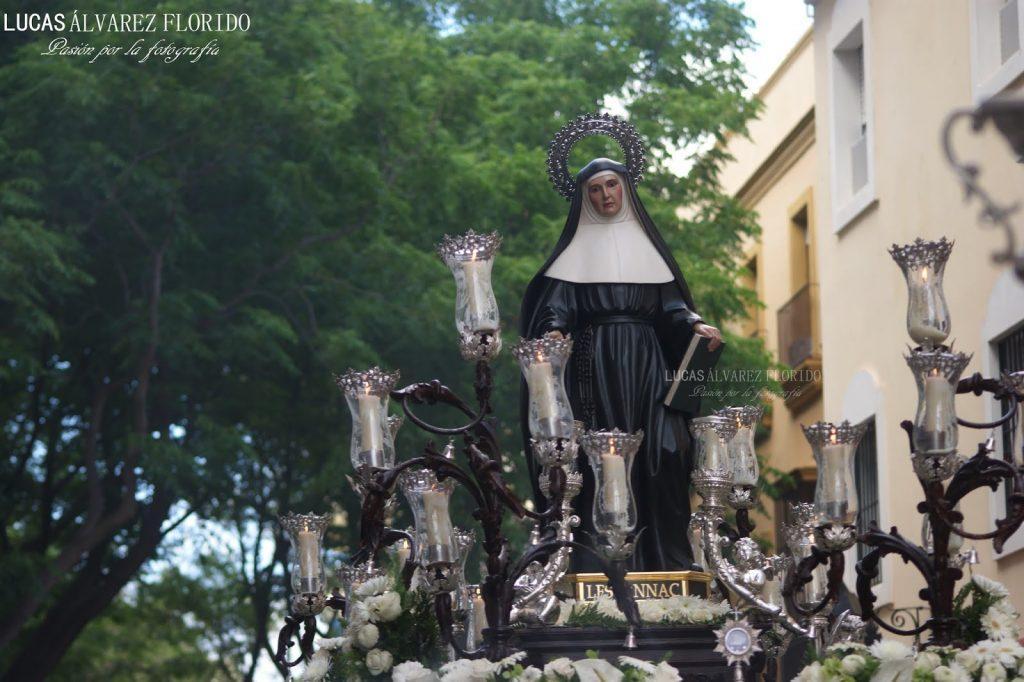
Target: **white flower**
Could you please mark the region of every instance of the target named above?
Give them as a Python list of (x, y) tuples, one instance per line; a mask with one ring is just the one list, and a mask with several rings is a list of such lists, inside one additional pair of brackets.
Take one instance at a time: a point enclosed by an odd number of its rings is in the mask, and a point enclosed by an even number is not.
[(401, 599), (397, 592), (390, 591), (377, 596), (369, 597), (366, 601), (366, 607), (368, 611), (370, 620), (374, 622), (389, 622), (394, 620), (400, 616), (402, 612)]
[(999, 611), (1015, 618), (1019, 617), (1019, 614), (1009, 599), (1005, 598), (999, 600), (992, 604), (989, 610), (994, 610)]
[(565, 680), (571, 679), (574, 674), (572, 663), (570, 659), (564, 657), (555, 659), (546, 664), (543, 670), (545, 680), (552, 682), (560, 682), (564, 679)]
[(385, 592), (393, 589), (394, 585), (390, 576), (379, 576), (369, 579), (353, 588), (352, 592), (355, 597), (360, 599), (381, 594)]
[(618, 660), (620, 666), (626, 666), (634, 668), (648, 675), (651, 675), (655, 673), (657, 666), (647, 661), (627, 656), (620, 656)]
[(643, 600), (638, 602), (638, 607), (641, 619), (646, 622), (657, 623), (668, 617), (669, 611), (666, 607), (665, 600)]
[(871, 654), (881, 661), (895, 661), (910, 658), (913, 654), (912, 649), (903, 643), (893, 640), (887, 640), (883, 639), (870, 646), (869, 650)]
[(841, 661), (841, 668), (844, 673), (851, 675), (855, 675), (861, 671), (866, 665), (866, 659), (862, 656), (858, 654), (848, 654)]
[(302, 673), (298, 678), (304, 682), (318, 682), (327, 676), (331, 663), (331, 659), (327, 650), (321, 649), (315, 653), (305, 667)]
[(540, 670), (531, 666), (523, 669), (521, 673), (511, 678), (513, 682), (539, 682), (542, 678), (543, 674)]
[(333, 650), (341, 648), (346, 644), (348, 638), (344, 637), (338, 637), (334, 638), (319, 639), (320, 649)]
[(510, 655), (496, 663), (496, 669), (501, 670), (508, 667), (511, 667), (523, 661), (526, 656), (526, 652), (521, 651)]
[(485, 659), (458, 659), (441, 667), (442, 682), (488, 682), (497, 669), (497, 665)]
[(563, 625), (567, 622), (576, 606), (576, 601), (572, 599), (567, 599), (559, 603), (559, 612), (556, 625)]
[(974, 673), (980, 668), (982, 661), (975, 647), (958, 652), (955, 656), (955, 661), (967, 671), (970, 673)]
[(427, 668), (417, 661), (407, 661), (394, 667), (392, 671), (392, 682), (437, 682), (438, 679), (434, 672)]
[(955, 663), (953, 663), (949, 666), (939, 666), (930, 672), (935, 682), (970, 682), (971, 678), (970, 674), (963, 668)]
[(980, 575), (973, 575), (972, 582), (983, 591), (990, 595), (1001, 599), (1009, 596), (1009, 592), (1005, 586), (997, 581), (991, 579)]
[(1019, 638), (1019, 629), (1014, 621), (1013, 617), (999, 610), (989, 609), (980, 619), (982, 627), (986, 633), (992, 640), (1015, 639)]
[(1014, 639), (1005, 639), (993, 642), (989, 655), (990, 659), (1008, 668), (1016, 668), (1019, 660), (1024, 657), (1024, 648)]
[(374, 647), (377, 643), (379, 639), (379, 631), (376, 625), (370, 623), (366, 623), (357, 630), (354, 637), (356, 646), (368, 650)]
[(613, 598), (606, 596), (601, 596), (593, 602), (598, 613), (604, 616), (624, 621), (625, 617), (618, 608)]
[(1007, 674), (1002, 665), (992, 662), (983, 664), (981, 672), (980, 682), (1001, 682), (1007, 679)]
[(378, 675), (389, 670), (392, 666), (393, 660), (392, 654), (387, 651), (379, 649), (372, 649), (367, 654), (365, 663), (368, 670), (372, 675)]
[(361, 601), (351, 601), (348, 605), (346, 616), (346, 620), (349, 627), (353, 627), (356, 629), (370, 620), (370, 615), (366, 604)]
[(814, 662), (802, 669), (795, 679), (795, 682), (825, 682), (825, 679), (821, 664), (817, 662)]
[(620, 682), (624, 677), (623, 673), (610, 663), (602, 659), (585, 659), (573, 662), (572, 666), (576, 674), (579, 678), (580, 682)]
[(650, 678), (650, 682), (681, 682), (681, 677), (677, 669), (665, 662), (662, 662), (657, 665), (654, 673)]
[(917, 655), (914, 666), (915, 671), (926, 673), (930, 672), (940, 665), (941, 665), (942, 661), (938, 654), (930, 651), (925, 651)]

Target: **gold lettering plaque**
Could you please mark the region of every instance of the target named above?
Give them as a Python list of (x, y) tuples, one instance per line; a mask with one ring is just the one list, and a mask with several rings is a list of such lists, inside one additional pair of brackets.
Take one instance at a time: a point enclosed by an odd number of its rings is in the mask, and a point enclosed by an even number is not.
[[(695, 595), (706, 596), (712, 578), (711, 574), (697, 571), (665, 571), (661, 572), (631, 572), (626, 574), (626, 580), (632, 589), (634, 598), (638, 600), (663, 599), (675, 596)], [(608, 583), (608, 578), (602, 573), (581, 573), (566, 575), (577, 601), (592, 601), (603, 595), (611, 596), (611, 589)]]

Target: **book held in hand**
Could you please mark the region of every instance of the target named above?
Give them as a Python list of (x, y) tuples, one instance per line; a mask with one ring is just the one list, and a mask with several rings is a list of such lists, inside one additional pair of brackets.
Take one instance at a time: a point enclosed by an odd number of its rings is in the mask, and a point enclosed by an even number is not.
[(716, 364), (725, 346), (724, 342), (714, 350), (709, 350), (710, 338), (694, 334), (677, 370), (667, 379), (672, 382), (662, 403), (666, 406), (678, 411), (695, 414), (699, 411), (703, 387)]

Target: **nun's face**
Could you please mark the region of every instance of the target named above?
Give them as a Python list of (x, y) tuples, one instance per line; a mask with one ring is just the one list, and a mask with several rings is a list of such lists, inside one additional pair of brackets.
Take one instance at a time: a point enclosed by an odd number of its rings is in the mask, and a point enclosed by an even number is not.
[(587, 185), (587, 195), (595, 210), (602, 216), (613, 216), (618, 213), (622, 205), (623, 192), (622, 183), (617, 175), (610, 174), (592, 178)]

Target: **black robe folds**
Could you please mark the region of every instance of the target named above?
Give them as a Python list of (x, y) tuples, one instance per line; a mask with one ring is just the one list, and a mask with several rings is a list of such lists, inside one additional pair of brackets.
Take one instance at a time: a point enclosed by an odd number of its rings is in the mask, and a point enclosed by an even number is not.
[[(604, 159), (593, 161), (579, 173), (577, 188), (563, 234), (555, 250), (529, 286), (524, 297), (520, 333), (533, 339), (555, 329), (574, 337), (573, 355), (566, 374), (566, 386), (575, 419), (583, 421), (587, 429), (643, 430), (645, 435), (633, 465), (631, 481), (638, 512), (637, 530), (643, 530), (629, 568), (635, 571), (683, 570), (692, 568), (692, 555), (687, 536), (689, 518), (690, 442), (685, 415), (666, 408), (662, 403), (669, 386), (668, 376), (677, 366), (692, 335), (692, 326), (700, 320), (678, 266), (639, 200), (632, 182), (626, 184), (638, 220), (673, 274), (673, 281), (662, 283), (575, 283), (547, 277), (544, 273), (571, 241), (579, 219), (583, 185), (592, 174), (609, 168), (628, 178), (624, 166)], [(582, 522), (576, 536), (582, 543), (594, 542), (592, 511), (595, 483), (593, 473), (581, 448), (577, 468), (584, 476), (583, 489), (573, 505)], [(543, 509), (544, 499), (537, 489), (537, 466), (529, 452), (525, 381), (521, 403), (527, 456), (537, 504)], [(573, 552), (574, 572), (596, 572), (599, 566), (589, 554)]]

